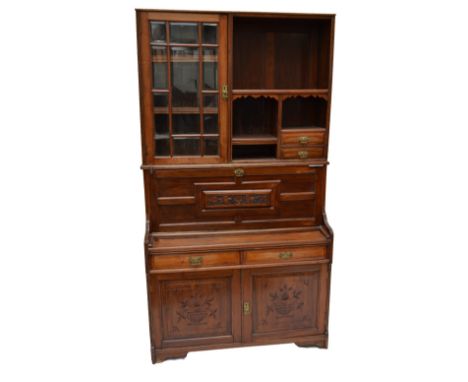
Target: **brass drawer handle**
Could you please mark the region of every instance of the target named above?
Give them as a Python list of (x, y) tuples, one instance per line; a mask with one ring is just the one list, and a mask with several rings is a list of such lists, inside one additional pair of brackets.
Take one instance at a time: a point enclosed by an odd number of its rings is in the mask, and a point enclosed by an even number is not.
[(197, 266), (202, 264), (203, 262), (203, 257), (201, 256), (190, 256), (189, 259), (189, 264), (192, 266)]
[(285, 260), (285, 259), (289, 259), (293, 257), (293, 253), (291, 252), (282, 252), (280, 253), (279, 254), (279, 258)]
[(299, 158), (304, 159), (306, 159), (308, 156), (308, 152), (306, 151), (299, 151), (298, 154)]
[(234, 175), (237, 177), (243, 177), (245, 173), (244, 169), (240, 168), (238, 168), (234, 170)]
[(306, 144), (310, 142), (310, 138), (307, 136), (303, 136), (299, 137), (299, 143), (302, 144)]

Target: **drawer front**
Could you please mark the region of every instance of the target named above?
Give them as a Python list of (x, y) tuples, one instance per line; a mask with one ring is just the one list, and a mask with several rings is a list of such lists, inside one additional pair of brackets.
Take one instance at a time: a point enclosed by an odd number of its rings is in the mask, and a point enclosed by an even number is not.
[(295, 131), (291, 132), (283, 130), (281, 134), (281, 141), (282, 145), (291, 145), (300, 146), (306, 147), (311, 145), (324, 144), (325, 142), (325, 132), (323, 131), (316, 132), (310, 131), (304, 130), (306, 131)]
[(155, 255), (151, 256), (150, 265), (151, 263), (151, 269), (155, 270), (176, 269), (191, 269), (222, 266), (237, 265), (240, 263), (240, 257), (238, 252), (218, 252), (220, 253), (206, 254), (194, 254), (172, 255)]
[(324, 157), (324, 148), (320, 146), (321, 147), (312, 147), (304, 148), (300, 147), (292, 148), (281, 148), (281, 158), (286, 159), (302, 159), (319, 158)]
[(247, 264), (282, 263), (296, 262), (300, 261), (315, 260), (327, 257), (327, 251), (325, 246), (315, 246), (313, 247), (305, 247), (283, 248), (263, 250), (253, 250), (244, 252), (244, 263)]

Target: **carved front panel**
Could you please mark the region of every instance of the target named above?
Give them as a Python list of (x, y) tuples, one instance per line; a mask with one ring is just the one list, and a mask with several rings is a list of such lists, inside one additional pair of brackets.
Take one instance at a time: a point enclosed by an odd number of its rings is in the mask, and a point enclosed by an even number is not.
[(215, 182), (195, 183), (196, 197), (196, 201), (198, 205), (198, 217), (218, 216), (229, 217), (239, 220), (243, 217), (258, 213), (266, 214), (270, 215), (277, 214), (277, 190), (282, 181), (277, 179), (275, 180), (263, 180), (234, 183), (235, 182)]
[(190, 280), (163, 280), (161, 286), (163, 333), (163, 339), (174, 339), (207, 337), (231, 334), (231, 278), (214, 278)]
[(233, 190), (211, 191), (203, 191), (204, 208), (208, 209), (227, 208), (249, 208), (268, 207), (272, 206), (272, 189), (266, 190), (247, 190), (243, 191)]
[(318, 308), (319, 296), (319, 271), (302, 273), (292, 274), (280, 274), (262, 275), (254, 276), (252, 281), (253, 305), (253, 325), (252, 329), (253, 333), (261, 333), (290, 330), (305, 329), (313, 329), (317, 327)]

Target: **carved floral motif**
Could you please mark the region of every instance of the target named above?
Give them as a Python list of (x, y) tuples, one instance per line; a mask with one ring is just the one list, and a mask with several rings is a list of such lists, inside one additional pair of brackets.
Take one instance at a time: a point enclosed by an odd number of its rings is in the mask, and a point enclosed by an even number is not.
[(206, 198), (206, 203), (207, 207), (232, 206), (255, 206), (262, 205), (262, 206), (270, 204), (270, 194), (238, 194), (224, 195), (208, 195)]
[(275, 312), (279, 317), (283, 317), (287, 316), (294, 311), (301, 309), (304, 304), (303, 298), (303, 294), (302, 290), (297, 289), (294, 287), (285, 284), (276, 291), (270, 294), (270, 304), (267, 305), (266, 311), (267, 315), (273, 312)]
[(217, 312), (217, 308), (213, 307), (212, 304), (214, 297), (208, 296), (204, 296), (201, 292), (195, 291), (189, 298), (185, 298), (179, 302), (179, 308), (176, 312), (178, 318), (177, 322), (184, 320), (188, 321), (188, 325), (202, 325), (207, 323), (206, 320), (211, 317), (215, 319)]

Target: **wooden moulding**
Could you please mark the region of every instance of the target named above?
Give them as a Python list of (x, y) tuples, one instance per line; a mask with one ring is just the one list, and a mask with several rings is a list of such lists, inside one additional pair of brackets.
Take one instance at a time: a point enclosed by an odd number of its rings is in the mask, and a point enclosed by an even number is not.
[(284, 96), (284, 99), (291, 97), (307, 97), (309, 96), (322, 98), (326, 100), (329, 98), (329, 89), (233, 89), (232, 92), (234, 99), (238, 97), (273, 97), (277, 99), (280, 96)]
[(151, 255), (174, 253), (206, 252), (236, 250), (247, 250), (271, 248), (293, 247), (304, 246), (325, 245), (329, 243), (328, 239), (319, 229), (311, 230), (302, 230), (297, 228), (282, 232), (281, 230), (259, 230), (255, 233), (243, 231), (221, 231), (217, 233), (194, 233), (186, 232), (183, 236), (179, 235), (159, 233), (154, 233), (150, 244), (149, 251)]
[(152, 346), (152, 359), (153, 363), (159, 363), (173, 359), (184, 359), (190, 351), (210, 350), (232, 348), (250, 346), (269, 345), (273, 344), (294, 343), (299, 347), (308, 347), (327, 348), (328, 344), (328, 334), (320, 334), (318, 335), (298, 337), (296, 339), (292, 338), (286, 338), (264, 339), (260, 342), (252, 343), (235, 342), (227, 344), (216, 344), (192, 346), (185, 346), (176, 348), (158, 349)]

